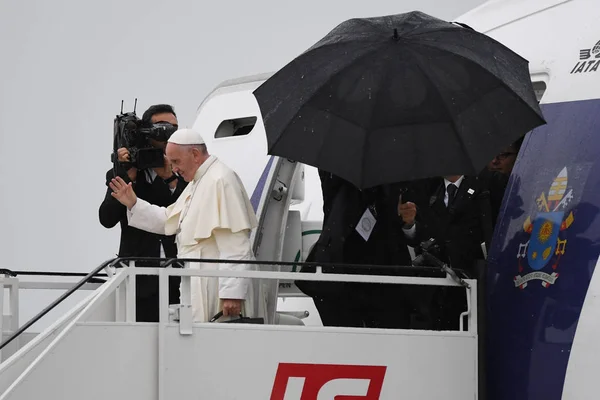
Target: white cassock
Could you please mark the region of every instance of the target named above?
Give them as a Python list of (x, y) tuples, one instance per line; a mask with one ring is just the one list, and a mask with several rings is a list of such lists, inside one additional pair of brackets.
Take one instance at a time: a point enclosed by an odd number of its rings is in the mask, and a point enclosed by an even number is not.
[[(214, 156), (210, 156), (200, 167), (177, 201), (167, 208), (155, 206), (139, 198), (128, 214), (129, 225), (146, 231), (168, 235), (176, 234), (178, 258), (228, 259), (233, 260), (254, 260), (250, 238), (251, 230), (257, 226), (257, 219), (244, 187), (237, 174)], [(220, 299), (243, 299), (242, 315), (252, 317), (266, 317), (266, 305), (259, 280), (242, 278), (225, 278), (191, 277), (191, 288), (192, 312), (194, 322), (205, 322), (209, 320), (222, 309)], [(257, 266), (248, 264), (204, 263), (190, 263), (190, 268), (221, 270), (258, 270)]]

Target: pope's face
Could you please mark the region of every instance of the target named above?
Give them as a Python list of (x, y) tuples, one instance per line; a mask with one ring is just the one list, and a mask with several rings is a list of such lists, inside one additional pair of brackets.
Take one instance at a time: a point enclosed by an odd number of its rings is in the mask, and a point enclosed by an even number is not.
[(200, 152), (199, 150), (179, 145), (172, 143), (168, 143), (166, 147), (166, 156), (170, 162), (173, 171), (181, 176), (187, 182), (192, 181), (198, 168), (201, 163), (199, 158)]

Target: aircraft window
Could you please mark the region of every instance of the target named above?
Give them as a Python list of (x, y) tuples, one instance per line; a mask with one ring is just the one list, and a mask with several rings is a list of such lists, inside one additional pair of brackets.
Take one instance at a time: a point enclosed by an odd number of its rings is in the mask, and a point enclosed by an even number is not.
[(220, 124), (216, 130), (214, 138), (223, 138), (228, 137), (248, 135), (253, 129), (257, 121), (257, 117), (246, 117), (244, 118), (240, 118), (225, 120)]
[(533, 84), (534, 91), (536, 95), (538, 103), (540, 102), (546, 90), (547, 86), (545, 82), (543, 81), (534, 81)]

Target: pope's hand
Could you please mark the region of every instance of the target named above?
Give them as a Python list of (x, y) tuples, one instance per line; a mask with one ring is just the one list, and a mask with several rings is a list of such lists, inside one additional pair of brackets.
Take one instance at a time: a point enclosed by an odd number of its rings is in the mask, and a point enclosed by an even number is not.
[(223, 299), (223, 315), (226, 316), (239, 316), (241, 313), (241, 306), (242, 300), (236, 299)]
[(117, 177), (112, 179), (109, 185), (112, 191), (111, 195), (118, 200), (121, 204), (125, 205), (130, 210), (135, 204), (137, 200), (137, 196), (133, 190), (131, 183), (127, 184), (121, 177)]

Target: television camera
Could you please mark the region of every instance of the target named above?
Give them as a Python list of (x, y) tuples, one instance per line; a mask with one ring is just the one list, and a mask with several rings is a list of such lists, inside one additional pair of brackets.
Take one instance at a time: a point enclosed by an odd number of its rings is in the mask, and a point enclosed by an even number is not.
[[(177, 127), (167, 122), (161, 122), (148, 125), (143, 122), (136, 114), (137, 99), (136, 98), (133, 112), (123, 113), (123, 100), (121, 104), (121, 112), (114, 120), (113, 154), (111, 156), (111, 160), (116, 169), (118, 162), (126, 170), (132, 167), (139, 169), (154, 168), (159, 168), (164, 166), (164, 148), (153, 147), (151, 140), (159, 142), (167, 142), (168, 138), (177, 130)], [(119, 162), (117, 153), (118, 149), (123, 147), (128, 149), (129, 153), (129, 162)]]

